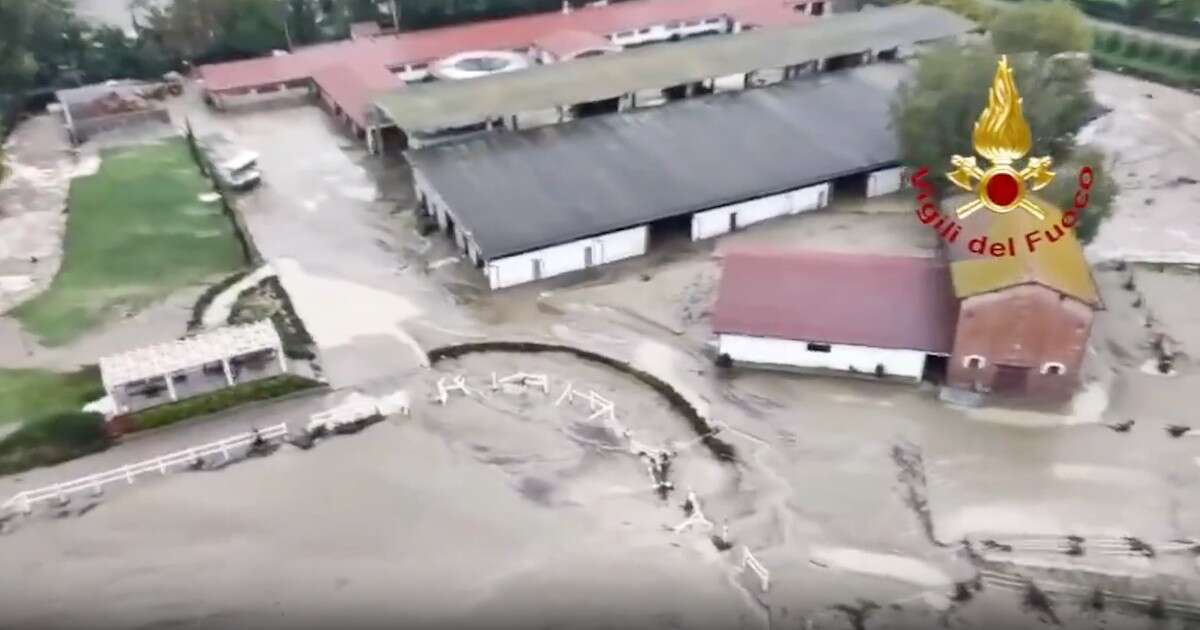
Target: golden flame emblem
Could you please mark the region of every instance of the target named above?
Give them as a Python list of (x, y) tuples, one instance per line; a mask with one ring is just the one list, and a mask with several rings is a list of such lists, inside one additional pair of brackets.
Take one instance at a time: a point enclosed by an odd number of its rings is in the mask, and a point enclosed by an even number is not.
[(1049, 170), (1052, 162), (1050, 157), (1034, 157), (1029, 159), (1025, 168), (1018, 170), (1011, 165), (1026, 155), (1032, 147), (1031, 132), (1022, 110), (1022, 101), (1016, 86), (1012, 69), (1008, 64), (1006, 56), (1001, 56), (988, 96), (988, 103), (975, 124), (972, 137), (974, 151), (992, 164), (986, 170), (978, 167), (975, 157), (952, 156), (951, 162), (957, 169), (947, 175), (948, 179), (960, 188), (977, 193), (978, 198), (957, 209), (957, 216), (963, 218), (983, 207), (1004, 214), (1020, 206), (1040, 220), (1046, 215), (1027, 195), (1028, 190), (1041, 190), (1053, 180), (1055, 174)]

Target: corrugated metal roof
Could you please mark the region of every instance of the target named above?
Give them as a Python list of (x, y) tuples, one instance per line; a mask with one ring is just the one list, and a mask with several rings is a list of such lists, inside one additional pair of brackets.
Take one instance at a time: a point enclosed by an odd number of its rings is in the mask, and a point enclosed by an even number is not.
[(430, 62), (462, 51), (480, 49), (514, 49), (528, 47), (535, 39), (557, 31), (580, 30), (601, 35), (677, 20), (701, 19), (728, 14), (739, 20), (767, 26), (796, 23), (809, 20), (777, 0), (642, 0), (576, 10), (568, 14), (548, 13), (317, 45), (299, 49), (291, 54), (200, 66), (199, 71), (210, 91), (232, 91), (312, 78), (313, 71), (336, 65), (372, 65), (388, 68), (419, 62)]
[(892, 87), (909, 69), (901, 64), (880, 65), (798, 80), (770, 87), (682, 101), (652, 109), (582, 119), (565, 124), (514, 133), (491, 133), (469, 141), (435, 146), (407, 153), (413, 168), (436, 189), (487, 260), (827, 181), (837, 176), (894, 165), (899, 158), (887, 111)]
[(834, 16), (813, 24), (702, 38), (666, 46), (651, 46), (609, 55), (575, 60), (569, 64), (554, 64), (463, 82), (444, 82), (416, 85), (376, 99), (376, 104), (403, 130), (427, 131), (471, 124), (487, 119), (554, 107), (613, 98), (638, 90), (667, 87), (761, 69), (778, 68), (839, 55), (872, 50), (881, 50), (959, 35), (977, 27), (972, 22), (946, 10), (932, 6), (903, 5)]
[(959, 305), (951, 290), (946, 263), (936, 258), (852, 254), (814, 251), (786, 252), (740, 252), (729, 253), (725, 258), (712, 325), (714, 332), (741, 335), (951, 354)]
[[(1023, 284), (1041, 284), (1097, 308), (1102, 308), (1102, 301), (1081, 247), (1073, 230), (1063, 230), (1063, 236), (1052, 244), (1042, 231), (1049, 230), (1055, 235), (1054, 226), (1061, 222), (1062, 210), (1038, 197), (1037, 202), (1046, 212), (1045, 220), (1039, 220), (1022, 209), (1001, 215), (984, 209), (959, 222), (963, 225), (962, 241), (949, 249), (952, 261), (951, 270), (955, 292), (960, 299)], [(989, 242), (1007, 243), (1012, 237), (1014, 255), (998, 256), (973, 254), (968, 250), (966, 240), (986, 234)], [(1039, 240), (1031, 254), (1025, 240), (1025, 234), (1037, 231)], [(946, 202), (945, 208), (957, 207), (955, 202)]]

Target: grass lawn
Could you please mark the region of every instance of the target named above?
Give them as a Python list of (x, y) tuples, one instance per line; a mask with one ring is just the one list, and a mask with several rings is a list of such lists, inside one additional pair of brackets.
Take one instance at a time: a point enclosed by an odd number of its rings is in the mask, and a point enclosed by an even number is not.
[(38, 336), (44, 345), (62, 345), (121, 313), (134, 312), (175, 291), (236, 270), (245, 263), (231, 221), (223, 214), (219, 203), (203, 203), (197, 196), (212, 191), (208, 181), (200, 174), (182, 137), (158, 144), (104, 151), (98, 173), (73, 180), (69, 192), (69, 214), (62, 267), (47, 291), (12, 311), (30, 332)]
[(72, 373), (60, 373), (41, 370), (9, 369), (0, 369), (0, 426), (23, 420), (29, 420), (63, 412), (79, 411), (84, 405), (103, 396), (104, 392), (98, 369), (94, 366)]

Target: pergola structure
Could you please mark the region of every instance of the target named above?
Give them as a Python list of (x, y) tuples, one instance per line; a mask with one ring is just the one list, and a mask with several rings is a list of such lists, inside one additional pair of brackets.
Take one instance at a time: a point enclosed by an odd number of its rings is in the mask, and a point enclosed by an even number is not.
[[(287, 364), (279, 335), (270, 319), (251, 324), (222, 328), (169, 342), (149, 346), (102, 358), (99, 363), (102, 380), (107, 393), (113, 400), (118, 414), (130, 412), (250, 381), (286, 372)], [(165, 389), (170, 401), (156, 400), (157, 394)], [(188, 382), (192, 375), (198, 376), (197, 384)], [(205, 375), (217, 375), (212, 379), (205, 379)], [(252, 369), (241, 369), (248, 364)], [(276, 363), (279, 371), (272, 369)]]

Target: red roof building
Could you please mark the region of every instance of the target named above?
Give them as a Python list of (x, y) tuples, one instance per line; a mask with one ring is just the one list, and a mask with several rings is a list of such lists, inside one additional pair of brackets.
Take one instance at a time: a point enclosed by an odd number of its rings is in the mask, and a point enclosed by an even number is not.
[[(236, 95), (251, 91), (306, 86), (322, 71), (332, 67), (369, 68), (366, 72), (377, 75), (378, 71), (420, 73), (429, 63), (457, 53), (473, 50), (529, 50), (541, 39), (576, 50), (586, 35), (595, 38), (583, 46), (587, 49), (614, 35), (667, 24), (699, 24), (715, 18), (729, 18), (740, 27), (794, 24), (811, 19), (781, 0), (636, 0), (613, 5), (588, 7), (565, 13), (546, 13), (404, 33), (364, 37), (301, 48), (287, 54), (201, 66), (198, 71), (210, 95)], [(337, 102), (342, 111), (351, 111), (352, 103)], [(361, 90), (346, 89), (347, 94), (358, 94)]]
[[(733, 252), (726, 256), (712, 326), (717, 334), (909, 351), (946, 355), (952, 351), (957, 308), (947, 264), (938, 258), (851, 254), (810, 251), (791, 252)], [(864, 367), (864, 371), (874, 370), (874, 364)]]

